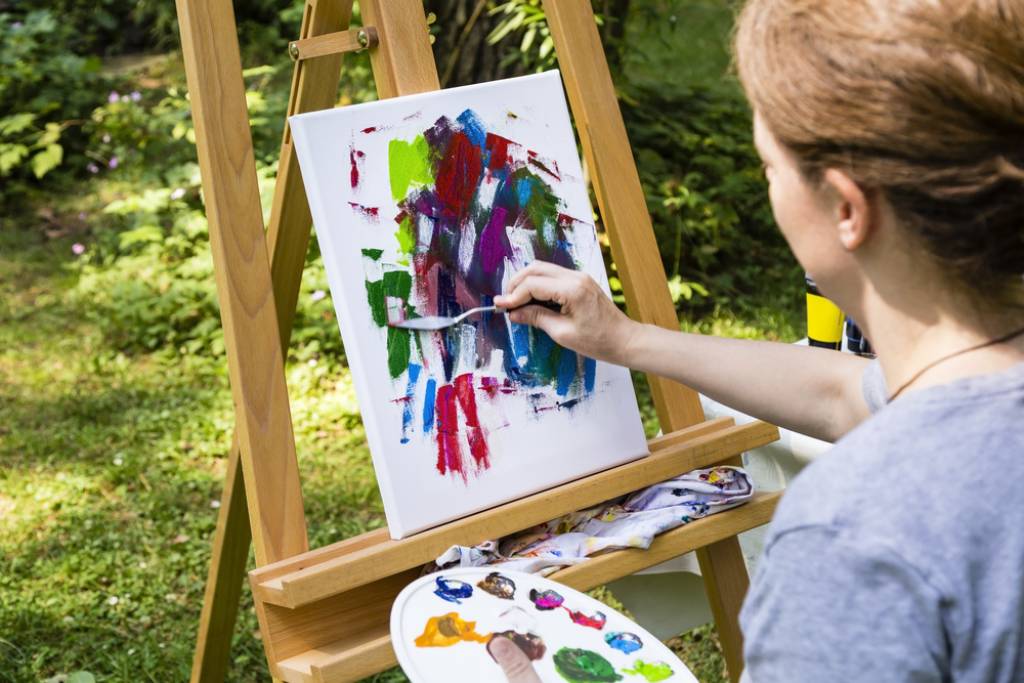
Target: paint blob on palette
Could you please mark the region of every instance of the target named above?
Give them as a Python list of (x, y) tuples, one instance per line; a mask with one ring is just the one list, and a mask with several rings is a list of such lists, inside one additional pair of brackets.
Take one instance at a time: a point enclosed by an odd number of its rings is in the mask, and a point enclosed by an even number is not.
[[(696, 679), (667, 647), (631, 620), (582, 593), (535, 575), (484, 567), (449, 570), (419, 578), (400, 592), (391, 610), (391, 637), (398, 661), (409, 678), (418, 683), (463, 683), (502, 680), (500, 669), (487, 650), (492, 637), (507, 637), (526, 654), (542, 681), (581, 683), (605, 682), (648, 683), (667, 681), (674, 683), (696, 683)], [(459, 590), (459, 604), (455, 607), (443, 593), (449, 590)], [(516, 587), (508, 598), (508, 591), (492, 592), (496, 585)]]
[(647, 455), (647, 447), (628, 370), (595, 361), (562, 347), (539, 329), (511, 323), (504, 314), (482, 313), (441, 331), (419, 332), (389, 326), (392, 322), (428, 316), (455, 316), (474, 307), (490, 305), (517, 272), (537, 259), (588, 273), (609, 293), (606, 274), (558, 71), (295, 116), (289, 122), (392, 536), (396, 538)]

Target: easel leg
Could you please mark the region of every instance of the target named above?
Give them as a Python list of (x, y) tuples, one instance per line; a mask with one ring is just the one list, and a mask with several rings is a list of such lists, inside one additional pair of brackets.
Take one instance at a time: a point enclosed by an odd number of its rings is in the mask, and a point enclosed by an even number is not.
[(237, 437), (232, 444), (213, 544), (213, 551), (209, 570), (191, 676), (191, 683), (210, 683), (223, 681), (227, 671), (231, 644), (241, 593), (245, 569), (251, 542), (251, 533), (248, 516)]
[(739, 623), (739, 612), (749, 584), (747, 571), (737, 537), (733, 536), (697, 550), (697, 556), (704, 582), (707, 596), (724, 654), (730, 679), (734, 683), (738, 682), (744, 665), (743, 654), (743, 639)]
[[(225, 678), (246, 563), (252, 539), (237, 432), (232, 443), (207, 582), (191, 676), (192, 683), (220, 683)], [(280, 167), (267, 239), (281, 348), (287, 349), (308, 241), (311, 218), (288, 133), (282, 144)], [(307, 64), (296, 64), (288, 114), (331, 107), (340, 74), (341, 59), (341, 55), (318, 59)], [(308, 0), (299, 37), (306, 38), (348, 28), (353, 0)]]

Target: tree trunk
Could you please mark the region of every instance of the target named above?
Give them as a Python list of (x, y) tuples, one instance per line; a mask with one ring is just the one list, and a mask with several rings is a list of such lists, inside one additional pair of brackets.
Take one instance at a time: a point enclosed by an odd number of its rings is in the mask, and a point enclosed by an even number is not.
[(426, 11), (435, 13), (437, 20), (434, 25), (436, 38), (433, 48), (442, 88), (489, 81), (523, 74), (517, 63), (502, 66), (501, 62), (508, 49), (518, 49), (518, 46), (491, 45), (487, 44), (487, 37), (500, 20), (500, 16), (490, 16), (489, 11), (495, 4), (493, 0), (425, 0)]

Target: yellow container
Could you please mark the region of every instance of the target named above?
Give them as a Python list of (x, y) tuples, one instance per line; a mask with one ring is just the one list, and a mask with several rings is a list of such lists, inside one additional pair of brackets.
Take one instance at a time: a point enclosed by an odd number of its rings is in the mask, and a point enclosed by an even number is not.
[(807, 333), (810, 346), (841, 350), (844, 322), (844, 316), (841, 310), (829, 299), (821, 295), (814, 281), (806, 276), (807, 290), (806, 298), (807, 306)]

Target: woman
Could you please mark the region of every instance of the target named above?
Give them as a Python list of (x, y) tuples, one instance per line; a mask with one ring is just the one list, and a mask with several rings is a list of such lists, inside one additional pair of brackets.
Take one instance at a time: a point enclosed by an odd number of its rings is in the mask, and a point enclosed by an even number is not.
[[(775, 218), (798, 260), (826, 294), (860, 323), (879, 355), (876, 363), (823, 350), (683, 334), (633, 322), (621, 314), (589, 277), (538, 262), (517, 275), (496, 304), (513, 308), (533, 298), (561, 303), (561, 314), (533, 305), (511, 313), (513, 321), (538, 326), (563, 345), (597, 358), (676, 379), (728, 405), (795, 430), (836, 441), (834, 449), (795, 478), (773, 518), (764, 556), (740, 616), (745, 636), (746, 675), (753, 681), (1024, 681), (1024, 355), (1024, 2), (1016, 0), (749, 0), (739, 17), (735, 43), (739, 74), (754, 111), (755, 142), (764, 161)], [(492, 650), (509, 667), (516, 666), (514, 649), (499, 641)]]

